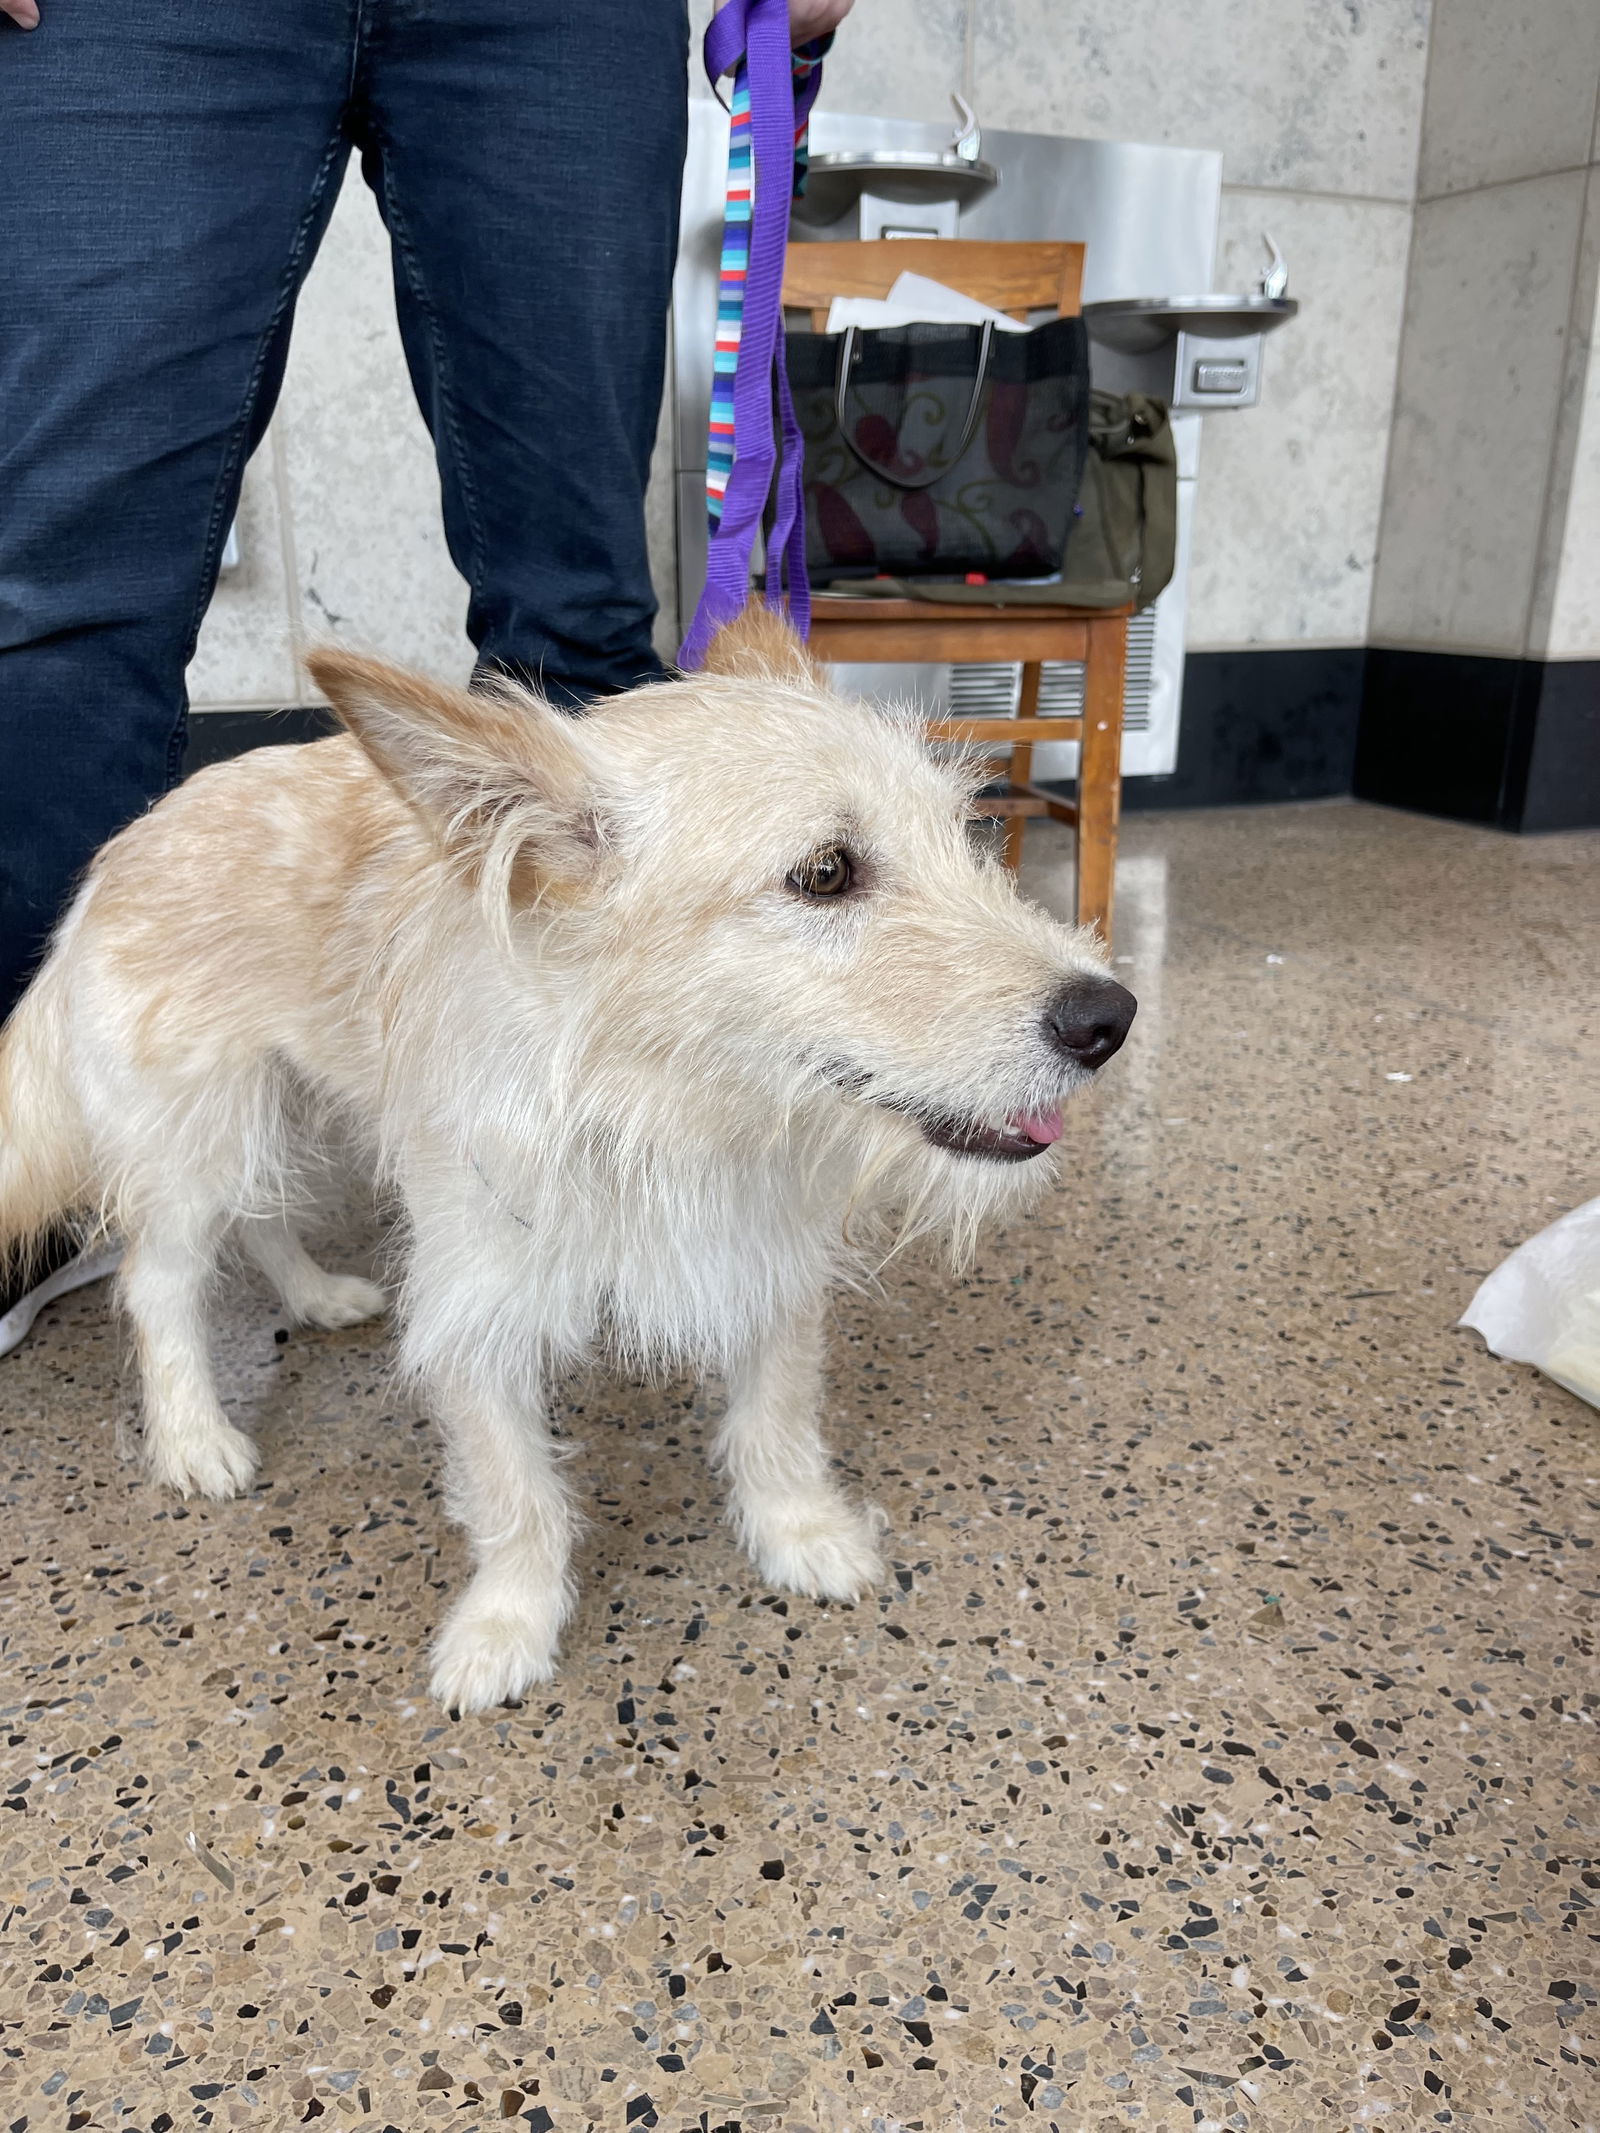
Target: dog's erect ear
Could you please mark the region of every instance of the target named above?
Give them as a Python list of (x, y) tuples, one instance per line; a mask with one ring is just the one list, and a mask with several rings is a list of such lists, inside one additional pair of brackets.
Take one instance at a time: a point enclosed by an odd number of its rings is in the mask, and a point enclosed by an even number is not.
[(704, 672), (732, 677), (745, 677), (812, 687), (824, 685), (821, 670), (786, 617), (753, 597), (739, 616), (724, 626), (711, 640), (704, 659)]
[(340, 649), (323, 647), (306, 657), (310, 676), (374, 764), (435, 831), (448, 854), (475, 878), (488, 874), (503, 882), (512, 901), (526, 901), (555, 881), (575, 881), (592, 870), (599, 847), (594, 800), (586, 767), (567, 718), (528, 692), (508, 685), (471, 692)]

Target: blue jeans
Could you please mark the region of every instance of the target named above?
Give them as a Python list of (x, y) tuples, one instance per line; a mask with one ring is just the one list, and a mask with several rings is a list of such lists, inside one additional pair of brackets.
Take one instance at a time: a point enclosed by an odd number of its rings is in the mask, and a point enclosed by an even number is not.
[(687, 25), (683, 0), (46, 0), (35, 32), (0, 24), (0, 553), (0, 1019), (11, 1006), (76, 878), (100, 844), (175, 782), (185, 741), (185, 676), (248, 458), (271, 418), (297, 297), (354, 146), (391, 238), (399, 324), (415, 388), (436, 445), (449, 550), (471, 590), (467, 628), (482, 665), (528, 676), (566, 705), (659, 677), (642, 505), (658, 412), (686, 124)]

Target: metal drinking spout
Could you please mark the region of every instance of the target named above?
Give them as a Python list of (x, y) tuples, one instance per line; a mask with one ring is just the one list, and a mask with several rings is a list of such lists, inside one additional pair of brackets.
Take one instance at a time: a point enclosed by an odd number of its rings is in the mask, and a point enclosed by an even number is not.
[(1286, 294), (1288, 278), (1287, 264), (1270, 234), (1263, 232), (1263, 241), (1269, 256), (1269, 262), (1261, 277), (1259, 287), (1263, 296), (1275, 299), (1281, 298)]
[(952, 93), (951, 102), (960, 123), (951, 143), (952, 152), (964, 162), (975, 163), (980, 159), (982, 143), (981, 129), (975, 111), (960, 93)]

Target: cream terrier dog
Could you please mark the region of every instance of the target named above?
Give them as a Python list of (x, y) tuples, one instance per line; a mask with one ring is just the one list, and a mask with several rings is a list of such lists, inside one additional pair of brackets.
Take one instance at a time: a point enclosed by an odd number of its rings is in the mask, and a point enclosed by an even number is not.
[(875, 1516), (840, 1492), (821, 1434), (824, 1305), (831, 1285), (860, 1273), (890, 1234), (942, 1230), (965, 1248), (979, 1225), (1036, 1197), (1066, 1097), (1120, 1046), (1135, 1010), (1092, 935), (1051, 922), (967, 836), (971, 767), (934, 760), (913, 722), (836, 696), (786, 627), (758, 608), (719, 639), (705, 673), (615, 698), (571, 719), (510, 685), (471, 694), (331, 649), (310, 666), (350, 732), (310, 746), (267, 748), (192, 778), (103, 849), (0, 1044), (0, 1241), (15, 1250), (65, 1210), (92, 1209), (128, 1243), (120, 1290), (138, 1342), (149, 1473), (183, 1493), (225, 1498), (251, 1485), (257, 1450), (220, 1407), (207, 1357), (206, 1298), (230, 1235), (303, 1321), (339, 1327), (382, 1311), (382, 1290), (313, 1263), (291, 1218), (317, 1112), (354, 1124), (405, 1208), (400, 1355), (445, 1435), (452, 1511), (468, 1532), (476, 1570), (437, 1636), (431, 1687), (446, 1706), (482, 1710), (550, 1678), (573, 1597), (574, 1507), (545, 1415), (558, 1374), (599, 1350), (633, 1366), (689, 1364), (726, 1375), (728, 1399), (715, 1444), (735, 1527), (764, 1581), (786, 1590), (848, 1602), (880, 1577)]

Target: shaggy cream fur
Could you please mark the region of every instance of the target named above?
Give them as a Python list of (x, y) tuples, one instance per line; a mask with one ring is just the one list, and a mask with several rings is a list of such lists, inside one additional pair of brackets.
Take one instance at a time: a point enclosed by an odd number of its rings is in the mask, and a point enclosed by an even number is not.
[(759, 611), (720, 640), (707, 673), (621, 697), (571, 720), (515, 688), (468, 694), (337, 651), (310, 662), (350, 732), (316, 745), (265, 749), (192, 778), (102, 851), (0, 1044), (0, 1244), (16, 1249), (64, 1210), (90, 1208), (128, 1241), (120, 1290), (138, 1342), (149, 1472), (183, 1493), (223, 1497), (250, 1486), (257, 1452), (220, 1408), (206, 1353), (206, 1296), (230, 1234), (307, 1322), (344, 1326), (384, 1308), (380, 1289), (320, 1270), (301, 1247), (293, 1219), (319, 1114), (353, 1123), (405, 1209), (400, 1358), (443, 1430), (454, 1510), (477, 1566), (435, 1646), (433, 1690), (447, 1705), (480, 1710), (549, 1678), (571, 1606), (575, 1511), (545, 1416), (554, 1377), (598, 1350), (634, 1366), (686, 1363), (726, 1374), (729, 1403), (715, 1443), (735, 1526), (763, 1578), (788, 1590), (850, 1601), (880, 1576), (876, 1516), (840, 1492), (820, 1433), (824, 1297), (880, 1260), (894, 1238), (938, 1230), (966, 1251), (983, 1221), (1026, 1203), (1048, 1178), (1060, 1102), (1099, 1059), (1062, 1043), (1060, 1003), (1107, 1003), (1119, 1043), (1132, 1003), (1104, 977), (1100, 944), (1030, 907), (965, 829), (971, 769), (933, 759), (913, 724), (831, 694), (794, 639)]

